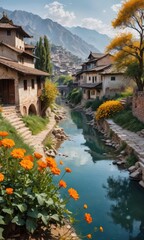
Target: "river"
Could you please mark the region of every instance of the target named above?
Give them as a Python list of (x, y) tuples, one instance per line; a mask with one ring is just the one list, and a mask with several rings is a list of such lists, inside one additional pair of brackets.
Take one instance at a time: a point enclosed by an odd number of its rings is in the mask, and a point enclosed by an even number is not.
[[(129, 181), (128, 171), (117, 169), (119, 168), (111, 163), (115, 158), (114, 149), (106, 146), (105, 145), (102, 140), (102, 136), (91, 127), (86, 124), (87, 121), (85, 116), (79, 112), (72, 111), (67, 109), (68, 118), (60, 123), (60, 127), (64, 128), (64, 130), (70, 137), (72, 141), (66, 140), (59, 149), (60, 153), (68, 155), (68, 157), (63, 157), (57, 156), (56, 161), (63, 160), (64, 164), (62, 167), (70, 167), (73, 173), (65, 175), (64, 180), (67, 182), (68, 188), (75, 188), (78, 192), (81, 198), (77, 201), (71, 200), (68, 207), (75, 215), (75, 218), (79, 220), (74, 226), (78, 235), (84, 236), (90, 233), (93, 235), (93, 239), (98, 240), (144, 240), (144, 190), (139, 186), (137, 182)], [(91, 224), (87, 224), (84, 219), (84, 212), (90, 213), (93, 217), (93, 221)], [(104, 232), (95, 231), (95, 227), (98, 227), (103, 225)], [(84, 210), (83, 207), (84, 203), (88, 205), (88, 209)], [(68, 193), (66, 189), (62, 190), (62, 195)]]

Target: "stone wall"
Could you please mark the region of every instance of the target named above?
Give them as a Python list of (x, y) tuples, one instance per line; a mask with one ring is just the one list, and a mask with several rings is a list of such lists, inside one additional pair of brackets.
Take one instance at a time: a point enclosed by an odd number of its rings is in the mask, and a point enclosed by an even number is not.
[(144, 123), (144, 92), (138, 92), (134, 95), (133, 100), (132, 108), (133, 114), (133, 115), (139, 119), (140, 121)]

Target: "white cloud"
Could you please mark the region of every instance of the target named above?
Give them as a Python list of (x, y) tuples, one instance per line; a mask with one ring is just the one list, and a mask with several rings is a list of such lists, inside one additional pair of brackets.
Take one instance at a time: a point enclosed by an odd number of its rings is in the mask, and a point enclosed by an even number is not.
[(123, 0), (120, 2), (122, 3), (112, 5), (111, 8), (114, 12), (118, 13), (118, 11), (119, 11), (121, 7), (124, 2)]
[(104, 23), (100, 20), (95, 18), (85, 18), (81, 20), (83, 21), (82, 22), (81, 26), (92, 30), (95, 30), (103, 34), (107, 34), (110, 37), (114, 37), (115, 33), (115, 31), (112, 27), (110, 23), (110, 25)]
[(76, 17), (74, 13), (74, 12), (71, 11), (71, 12), (64, 9), (64, 5), (62, 3), (55, 1), (53, 3), (47, 4), (45, 5), (45, 9), (47, 9), (47, 13), (46, 17), (47, 17), (65, 26), (72, 26)]

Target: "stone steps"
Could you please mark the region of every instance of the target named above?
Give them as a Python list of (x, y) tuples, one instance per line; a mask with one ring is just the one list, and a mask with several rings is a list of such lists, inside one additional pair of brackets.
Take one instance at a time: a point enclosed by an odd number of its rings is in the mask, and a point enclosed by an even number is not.
[(16, 107), (12, 106), (6, 106), (8, 107), (3, 107), (2, 112), (3, 117), (16, 129), (19, 135), (23, 138), (24, 142), (26, 142), (28, 144), (32, 142), (33, 141), (33, 137), (32, 133), (28, 127), (27, 128), (25, 124), (22, 120), (22, 118), (19, 111), (16, 110)]

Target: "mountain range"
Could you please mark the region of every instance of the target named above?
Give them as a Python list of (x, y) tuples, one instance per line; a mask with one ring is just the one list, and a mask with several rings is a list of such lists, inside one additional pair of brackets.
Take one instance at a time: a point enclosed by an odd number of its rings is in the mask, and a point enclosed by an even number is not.
[[(28, 41), (35, 44), (38, 40), (40, 36), (42, 36), (46, 35), (51, 43), (55, 44), (53, 45), (61, 46), (75, 55), (83, 59), (84, 59), (89, 55), (90, 51), (95, 52), (100, 52), (100, 47), (97, 48), (97, 42), (94, 41), (94, 37), (93, 36), (93, 41), (90, 41), (91, 38), (86, 37), (87, 33), (86, 34), (86, 29), (77, 28), (67, 29), (56, 22), (52, 21), (52, 20), (47, 18), (43, 19), (39, 16), (28, 12), (19, 10), (11, 11), (4, 9), (0, 7), (0, 12), (1, 18), (3, 11), (7, 14), (9, 18), (13, 20), (14, 24), (19, 25), (21, 25), (24, 29), (26, 31), (31, 35), (34, 37)], [(87, 29), (88, 30), (88, 34), (89, 34), (89, 30)]]

